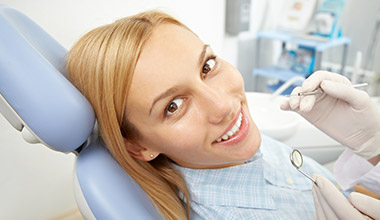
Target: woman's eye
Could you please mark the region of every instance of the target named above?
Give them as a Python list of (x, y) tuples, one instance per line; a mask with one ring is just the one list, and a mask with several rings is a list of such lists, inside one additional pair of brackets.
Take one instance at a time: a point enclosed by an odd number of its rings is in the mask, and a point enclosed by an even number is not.
[(183, 103), (183, 99), (173, 99), (175, 100), (171, 101), (169, 105), (168, 105), (166, 109), (166, 113), (170, 114), (174, 114), (179, 108), (182, 104)]
[(206, 62), (202, 69), (202, 77), (204, 78), (214, 67), (216, 63), (215, 59), (217, 58), (215, 57), (210, 57)]

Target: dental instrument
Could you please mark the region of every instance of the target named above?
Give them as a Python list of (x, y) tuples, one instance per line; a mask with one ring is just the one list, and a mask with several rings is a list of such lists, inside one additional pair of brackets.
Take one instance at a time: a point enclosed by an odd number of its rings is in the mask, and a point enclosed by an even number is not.
[[(300, 92), (296, 94), (285, 95), (286, 97), (295, 96), (305, 96), (309, 95), (322, 94), (324, 91), (320, 89), (318, 89), (313, 91), (307, 92)], [(368, 83), (360, 83), (362, 84), (357, 84), (351, 86), (354, 88), (360, 88), (368, 86)]]
[(296, 167), (298, 171), (308, 178), (315, 184), (317, 185), (315, 180), (311, 177), (305, 173), (301, 170), (300, 171), (300, 167), (302, 167), (303, 163), (303, 157), (300, 151), (296, 149), (291, 152), (290, 157), (291, 163), (292, 163), (294, 167)]

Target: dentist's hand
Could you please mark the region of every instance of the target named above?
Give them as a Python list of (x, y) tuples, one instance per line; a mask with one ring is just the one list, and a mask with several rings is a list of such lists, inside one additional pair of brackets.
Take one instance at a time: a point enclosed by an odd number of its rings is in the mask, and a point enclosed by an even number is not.
[(321, 130), (342, 144), (350, 148), (352, 151), (366, 159), (369, 159), (380, 154), (380, 112), (373, 103), (366, 92), (353, 88), (349, 80), (341, 75), (324, 71), (317, 71), (304, 81), (302, 87), (297, 87), (293, 90), (292, 95), (298, 94), (300, 92), (308, 92), (318, 89), (322, 89), (325, 93), (300, 97), (298, 96), (292, 96), (281, 105), (281, 109), (286, 110), (292, 110), (297, 112)]
[[(318, 220), (343, 219), (371, 219), (368, 216), (374, 219), (380, 219), (380, 200), (375, 199), (366, 195), (354, 192), (350, 194), (350, 201), (348, 201), (340, 191), (326, 178), (320, 175), (314, 174), (313, 177), (316, 181), (317, 185), (313, 184), (312, 190), (314, 199), (315, 207), (315, 213), (314, 218)], [(365, 215), (361, 214), (364, 213)]]

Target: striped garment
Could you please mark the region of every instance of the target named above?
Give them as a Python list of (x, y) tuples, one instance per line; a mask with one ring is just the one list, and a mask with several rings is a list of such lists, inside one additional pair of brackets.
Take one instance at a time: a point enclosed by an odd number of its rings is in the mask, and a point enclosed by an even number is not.
[[(312, 182), (296, 170), (291, 164), (289, 156), (292, 149), (284, 144), (270, 138), (266, 136), (262, 135), (262, 141), (260, 149), (255, 156), (242, 165), (218, 169), (191, 169), (175, 165), (184, 176), (188, 186), (191, 196), (191, 219), (205, 219), (209, 220), (216, 219), (290, 219), (313, 219), (314, 207), (312, 192)], [(309, 175), (316, 173), (323, 175), (333, 181), (333, 177), (329, 171), (319, 164), (308, 157), (304, 157), (304, 164), (301, 169)]]

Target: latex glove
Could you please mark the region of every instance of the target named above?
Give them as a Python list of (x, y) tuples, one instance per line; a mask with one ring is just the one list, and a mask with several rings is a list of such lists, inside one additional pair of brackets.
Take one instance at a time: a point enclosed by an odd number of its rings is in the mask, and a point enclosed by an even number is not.
[[(367, 216), (369, 216), (374, 219), (380, 219), (380, 201), (362, 194), (354, 192), (350, 196), (351, 203), (347, 200), (341, 192), (326, 178), (320, 175), (314, 174), (313, 177), (316, 181), (317, 185), (313, 184), (312, 190), (314, 199), (315, 209), (315, 213), (314, 218), (319, 220), (342, 219), (371, 219)], [(366, 215), (361, 214), (358, 210), (359, 210)]]
[(296, 111), (322, 131), (342, 144), (352, 149), (352, 151), (366, 159), (369, 159), (380, 154), (380, 114), (378, 110), (371, 100), (366, 92), (351, 87), (350, 81), (345, 77), (341, 75), (325, 71), (317, 71), (304, 81), (302, 87), (297, 87), (292, 91), (292, 95), (302, 92), (307, 92), (315, 90), (319, 88), (325, 92), (321, 94), (300, 97), (298, 96), (292, 96), (287, 100), (281, 104), (281, 109)]
[(372, 218), (376, 220), (380, 220), (380, 200), (374, 198), (357, 192), (354, 192), (350, 194), (349, 198), (354, 207), (361, 212)]

